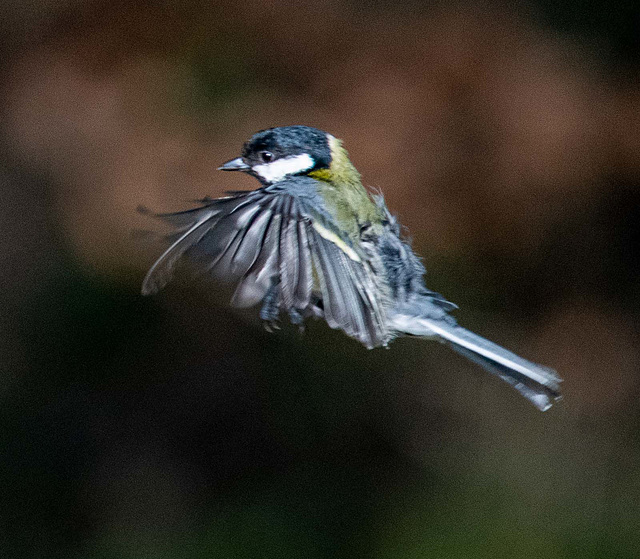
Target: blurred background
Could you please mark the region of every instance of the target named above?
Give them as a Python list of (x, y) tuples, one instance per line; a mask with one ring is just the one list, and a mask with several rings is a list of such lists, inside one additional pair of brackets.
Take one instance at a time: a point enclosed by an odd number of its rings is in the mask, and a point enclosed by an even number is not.
[[(631, 558), (640, 555), (640, 251), (640, 7), (632, 0), (395, 2), (323, 0), (295, 5), (279, 0), (240, 3), (227, 1), (5, 0), (0, 6), (0, 439), (0, 556), (11, 558), (530, 558)], [(228, 310), (228, 291), (219, 285), (176, 281), (157, 297), (141, 298), (140, 281), (163, 247), (131, 232), (159, 226), (134, 211), (139, 203), (161, 211), (187, 209), (194, 199), (256, 186), (250, 177), (215, 172), (259, 128), (298, 123), (320, 127), (343, 139), (367, 185), (383, 189), (390, 207), (408, 227), (429, 271), (428, 285), (459, 304), (458, 321), (531, 359), (556, 368), (564, 378), (565, 400), (542, 415), (507, 386), (438, 344), (398, 339), (389, 350), (368, 350), (322, 323), (311, 323), (303, 337), (292, 326), (268, 335), (252, 313)]]

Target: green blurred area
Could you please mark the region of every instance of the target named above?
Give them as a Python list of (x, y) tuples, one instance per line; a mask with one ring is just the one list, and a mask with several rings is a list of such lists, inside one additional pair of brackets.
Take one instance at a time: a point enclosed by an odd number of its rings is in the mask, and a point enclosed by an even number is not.
[[(0, 265), (0, 557), (121, 558), (483, 558), (633, 558), (640, 548), (639, 330), (640, 152), (637, 129), (640, 11), (634, 2), (429, 3), (371, 4), (329, 0), (299, 5), (286, 3), (41, 1), (0, 6), (2, 97), (0, 176), (2, 187)], [(138, 295), (143, 274), (162, 247), (130, 232), (155, 227), (134, 212), (140, 202), (163, 211), (187, 207), (196, 198), (254, 186), (251, 180), (217, 176), (214, 168), (237, 154), (243, 141), (259, 128), (296, 122), (319, 126), (344, 139), (367, 184), (380, 188), (413, 235), (415, 249), (425, 257), (429, 286), (460, 305), (459, 322), (533, 359), (558, 369), (566, 380), (565, 401), (542, 415), (508, 388), (439, 345), (411, 339), (398, 340), (387, 350), (368, 351), (322, 323), (310, 322), (302, 336), (293, 325), (271, 335), (263, 330), (253, 311), (229, 310), (227, 290), (215, 283), (178, 281), (153, 299)]]

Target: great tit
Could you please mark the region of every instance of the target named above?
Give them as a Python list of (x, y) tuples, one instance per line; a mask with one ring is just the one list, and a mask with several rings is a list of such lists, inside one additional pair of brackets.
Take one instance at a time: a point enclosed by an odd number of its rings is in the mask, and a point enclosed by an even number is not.
[(152, 214), (176, 228), (167, 238), (170, 245), (149, 270), (141, 287), (144, 295), (159, 291), (172, 277), (175, 266), (184, 259), (200, 272), (237, 284), (232, 299), (233, 306), (248, 307), (261, 303), (260, 318), (274, 326), (283, 312), (296, 324), (301, 325), (306, 317), (323, 317), (331, 328), (340, 329), (369, 348), (384, 346), (400, 335), (410, 335), (439, 340), (508, 383), (541, 410), (547, 410), (560, 396), (560, 379), (554, 371), (524, 359), (458, 325), (450, 312), (458, 307), (424, 285), (425, 267), (401, 234), (399, 222), (390, 213), (381, 194), (367, 191), (340, 140), (316, 128), (297, 125), (260, 130), (244, 145), (241, 156), (221, 165), (220, 170), (245, 172), (260, 181), (258, 190), (233, 192), (224, 198), (202, 200), (198, 207), (177, 213)]

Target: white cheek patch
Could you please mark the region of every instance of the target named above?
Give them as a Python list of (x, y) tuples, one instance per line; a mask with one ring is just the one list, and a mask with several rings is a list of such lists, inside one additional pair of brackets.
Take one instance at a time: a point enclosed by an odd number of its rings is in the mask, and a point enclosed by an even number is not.
[(295, 174), (310, 170), (314, 166), (314, 162), (310, 155), (306, 154), (291, 156), (255, 166), (251, 169), (266, 182), (271, 183), (277, 182), (289, 175)]

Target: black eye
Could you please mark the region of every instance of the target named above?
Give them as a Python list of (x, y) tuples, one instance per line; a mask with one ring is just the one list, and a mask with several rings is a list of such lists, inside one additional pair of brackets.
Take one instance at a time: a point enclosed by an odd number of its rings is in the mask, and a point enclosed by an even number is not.
[(262, 162), (267, 163), (268, 163), (274, 160), (274, 156), (271, 152), (267, 151), (261, 151), (260, 153), (259, 151), (259, 156)]

